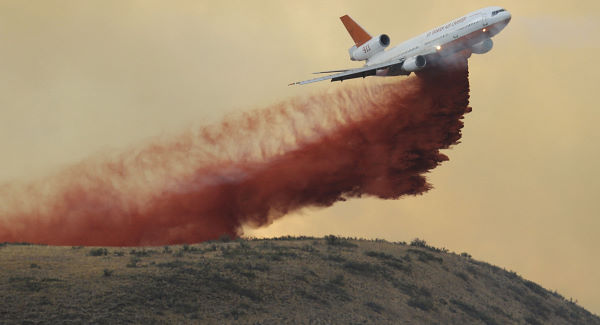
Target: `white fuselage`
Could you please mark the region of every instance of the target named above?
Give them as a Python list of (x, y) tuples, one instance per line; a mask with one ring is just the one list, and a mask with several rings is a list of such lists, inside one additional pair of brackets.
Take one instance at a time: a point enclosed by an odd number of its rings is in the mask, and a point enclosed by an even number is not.
[(487, 7), (473, 12), (404, 42), (386, 51), (383, 51), (374, 55), (367, 60), (366, 66), (378, 64), (388, 61), (398, 59), (405, 59), (421, 55), (426, 55), (437, 53), (443, 56), (452, 54), (467, 49), (494, 36), (498, 33), (509, 23), (511, 16), (509, 12), (499, 7)]
[(405, 75), (425, 69), (446, 64), (442, 58), (458, 53), (467, 58), (473, 53), (480, 54), (486, 53), (492, 49), (493, 45), (491, 38), (500, 32), (511, 21), (511, 14), (506, 10), (500, 7), (488, 7), (473, 12), (440, 26), (389, 49), (385, 50), (390, 40), (386, 33), (373, 37), (347, 15), (340, 17), (344, 25), (355, 43), (348, 51), (351, 61), (367, 61), (363, 67), (343, 70), (325, 71), (319, 73), (338, 73), (308, 80), (292, 83), (301, 85), (326, 80), (336, 81), (373, 76), (392, 76)]

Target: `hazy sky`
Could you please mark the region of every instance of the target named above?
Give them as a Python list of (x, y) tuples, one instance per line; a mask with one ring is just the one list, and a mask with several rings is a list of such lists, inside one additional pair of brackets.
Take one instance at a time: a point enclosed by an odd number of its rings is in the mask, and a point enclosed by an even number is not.
[(225, 1), (220, 4), (198, 1), (0, 1), (0, 181), (34, 179), (99, 152), (126, 148), (151, 137), (176, 134), (195, 126), (213, 123), (234, 112), (257, 108), (287, 98), (339, 86), (328, 82), (302, 87), (287, 87), (289, 82), (311, 78), (309, 72), (357, 66), (348, 60), (347, 48), (353, 44), (337, 17), (348, 13), (373, 34), (387, 33), (394, 44), (481, 7), (498, 4), (512, 12), (513, 19), (504, 31), (494, 38), (494, 50), (484, 55), (474, 55), (470, 61), (472, 113), (466, 115), (462, 143), (445, 152), (451, 159), (428, 175), (435, 188), (426, 194), (394, 201), (355, 199), (327, 209), (308, 209), (277, 221), (267, 228), (245, 231), (248, 236), (315, 235), (333, 234), (400, 241), (421, 237), (433, 245), (471, 254), (476, 258), (504, 267), (575, 300), (596, 314), (600, 313), (600, 200), (600, 145), (600, 116), (595, 97), (600, 81), (600, 2), (596, 1), (429, 1), (409, 2), (392, 0), (369, 3), (362, 1)]

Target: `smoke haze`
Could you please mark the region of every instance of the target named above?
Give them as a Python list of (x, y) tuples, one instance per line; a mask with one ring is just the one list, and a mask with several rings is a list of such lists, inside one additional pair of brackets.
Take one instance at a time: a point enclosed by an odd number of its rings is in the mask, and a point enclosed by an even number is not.
[[(371, 33), (387, 33), (393, 45), (485, 5), (481, 1), (443, 2), (420, 2), (378, 1), (378, 11), (367, 1), (265, 1), (259, 6), (252, 2), (158, 1), (72, 1), (50, 0), (41, 2), (0, 1), (1, 58), (0, 112), (0, 186), (9, 181), (32, 182), (101, 151), (126, 149), (161, 134), (179, 134), (192, 126), (213, 125), (231, 112), (269, 106), (273, 99), (309, 93), (314, 89), (337, 89), (352, 84), (362, 84), (364, 80), (293, 88), (284, 85), (310, 71), (352, 67), (346, 51), (352, 41), (337, 17), (348, 13)], [(471, 254), (476, 258), (508, 269), (575, 300), (593, 312), (600, 313), (600, 286), (598, 248), (600, 173), (600, 135), (597, 87), (600, 83), (599, 42), (600, 1), (522, 1), (508, 0), (501, 4), (514, 15), (508, 27), (494, 38), (493, 51), (469, 58), (470, 103), (478, 113), (469, 115), (460, 145), (447, 152), (452, 160), (425, 174), (435, 189), (422, 196), (404, 198), (399, 202), (369, 198), (349, 200), (326, 209), (302, 209), (261, 228), (244, 227), (247, 236), (268, 237), (290, 235), (322, 236), (328, 234), (402, 241), (423, 238), (433, 245)], [(0, 198), (0, 210), (8, 199)], [(208, 46), (223, 50), (207, 51)]]
[(0, 241), (22, 241), (58, 245), (90, 245), (117, 246), (189, 243), (215, 239), (224, 234), (234, 237), (241, 235), (242, 225), (263, 226), (290, 212), (310, 206), (325, 207), (345, 199), (366, 196), (390, 199), (423, 193), (431, 188), (423, 174), (449, 158), (439, 152), (460, 140), (463, 116), (468, 110), (469, 86), (466, 60), (463, 65), (447, 71), (355, 87), (345, 87), (332, 93), (320, 93), (307, 98), (297, 98), (260, 110), (256, 110), (226, 119), (218, 125), (204, 127), (167, 140), (160, 140), (117, 154), (90, 158), (55, 175), (31, 184), (5, 184), (0, 189)]

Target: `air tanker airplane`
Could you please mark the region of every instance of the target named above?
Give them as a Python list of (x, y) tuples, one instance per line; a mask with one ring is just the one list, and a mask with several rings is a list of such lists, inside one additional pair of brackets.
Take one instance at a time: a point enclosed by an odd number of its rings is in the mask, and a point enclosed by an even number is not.
[(500, 32), (511, 21), (511, 14), (506, 10), (500, 7), (489, 7), (475, 11), (400, 44), (386, 51), (390, 43), (389, 35), (383, 34), (373, 37), (355, 21), (347, 15), (340, 18), (355, 43), (349, 50), (350, 59), (354, 61), (367, 61), (363, 67), (354, 69), (327, 71), (316, 73), (336, 73), (322, 77), (290, 84), (306, 84), (324, 80), (339, 81), (370, 76), (389, 76), (406, 75), (424, 69), (440, 58), (464, 51), (469, 55), (473, 53), (480, 54), (486, 53), (492, 49), (493, 45), (491, 38)]

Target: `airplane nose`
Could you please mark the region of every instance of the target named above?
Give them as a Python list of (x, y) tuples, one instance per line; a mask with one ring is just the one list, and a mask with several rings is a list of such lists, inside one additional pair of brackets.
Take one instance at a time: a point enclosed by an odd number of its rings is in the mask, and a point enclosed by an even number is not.
[(503, 12), (504, 14), (506, 23), (510, 22), (510, 21), (512, 17), (511, 13), (508, 11)]

